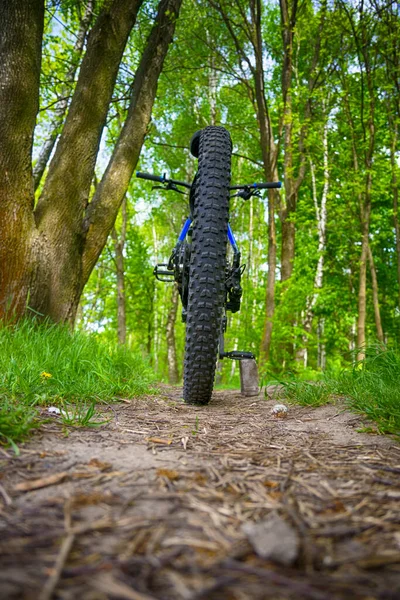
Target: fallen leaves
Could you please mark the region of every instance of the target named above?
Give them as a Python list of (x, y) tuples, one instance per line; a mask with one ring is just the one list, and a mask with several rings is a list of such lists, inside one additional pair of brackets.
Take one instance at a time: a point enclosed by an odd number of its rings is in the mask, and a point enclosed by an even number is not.
[(157, 470), (157, 475), (161, 477), (165, 477), (171, 481), (175, 481), (179, 479), (180, 476), (178, 472), (174, 470), (161, 468)]
[[(345, 588), (352, 598), (389, 597), (400, 572), (398, 521), (400, 451), (396, 445), (376, 447), (352, 438), (336, 439), (327, 433), (326, 416), (337, 409), (330, 409), (310, 425), (296, 419), (304, 409), (289, 407), (294, 425), (272, 417), (264, 400), (246, 404), (237, 394), (217, 394), (215, 403), (203, 414), (204, 426), (191, 436), (192, 423), (198, 410), (177, 404), (172, 408), (157, 399), (132, 401), (132, 409), (126, 410), (112, 435), (99, 438), (89, 431), (75, 433), (59, 446), (63, 451), (51, 451), (40, 439), (35, 451), (21, 447), (22, 458), (11, 464), (3, 483), (11, 487), (24, 476), (43, 480), (50, 472), (68, 472), (64, 480), (46, 492), (26, 496), (10, 493), (13, 504), (9, 509), (0, 489), (0, 516), (6, 515), (9, 523), (2, 529), (0, 548), (6, 568), (0, 569), (0, 584), (13, 560), (19, 572), (20, 596), (35, 593), (55, 571), (55, 557), (66, 558), (53, 597), (117, 597), (132, 600), (147, 600), (153, 594), (162, 600), (188, 598), (230, 598), (235, 594), (244, 598), (306, 598), (314, 600), (342, 597)], [(85, 439), (91, 444), (75, 463), (74, 439), (80, 447)], [(289, 543), (271, 515), (282, 515), (276, 519), (289, 529)], [(71, 522), (66, 526), (64, 503), (70, 508)], [(76, 539), (68, 554), (69, 531)], [(296, 531), (302, 540), (299, 549)]]
[(147, 441), (152, 443), (164, 445), (171, 445), (172, 443), (172, 439), (166, 439), (155, 437), (151, 437), (147, 438)]
[[(91, 470), (73, 471), (64, 471), (35, 479), (26, 481), (19, 483), (14, 486), (14, 491), (19, 492), (27, 492), (59, 484), (63, 482), (67, 479), (90, 479), (98, 474), (92, 470), (96, 469), (96, 470), (101, 472), (108, 471), (112, 468), (112, 463), (103, 462), (96, 458), (92, 458), (87, 465)], [(124, 473), (118, 471), (107, 473), (103, 476), (107, 477), (118, 476)]]
[(279, 483), (275, 481), (270, 480), (266, 479), (268, 480), (264, 480), (263, 483), (264, 486), (270, 488), (277, 488), (279, 485)]
[(91, 580), (90, 585), (100, 593), (120, 598), (126, 600), (155, 600), (154, 597), (138, 592), (124, 583), (118, 581), (110, 574), (103, 574)]
[(93, 458), (89, 461), (88, 466), (90, 467), (99, 469), (100, 471), (104, 471), (110, 469), (112, 466), (112, 464), (107, 462), (100, 461), (100, 460), (96, 458)]
[(26, 492), (58, 484), (64, 481), (68, 476), (68, 472), (64, 471), (59, 473), (54, 474), (44, 477), (19, 483), (14, 486), (14, 491)]

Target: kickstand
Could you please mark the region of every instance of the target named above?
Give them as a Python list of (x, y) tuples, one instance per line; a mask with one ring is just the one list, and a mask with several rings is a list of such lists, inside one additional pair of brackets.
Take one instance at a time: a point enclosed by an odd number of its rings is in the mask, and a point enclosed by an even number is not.
[(243, 359), (239, 361), (240, 369), (241, 393), (244, 396), (250, 397), (253, 396), (258, 396), (259, 392), (259, 387), (258, 368), (255, 359)]

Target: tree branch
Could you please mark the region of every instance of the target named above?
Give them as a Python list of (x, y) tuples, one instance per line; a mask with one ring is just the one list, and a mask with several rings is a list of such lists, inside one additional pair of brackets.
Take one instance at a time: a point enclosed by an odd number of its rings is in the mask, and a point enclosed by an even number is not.
[(136, 166), (150, 119), (160, 73), (173, 35), (182, 0), (161, 0), (155, 24), (151, 32), (137, 70), (132, 90), (132, 97), (128, 115), (106, 170), (89, 206), (82, 224), (82, 233), (86, 238), (83, 255), (82, 287), (86, 282), (104, 246), (115, 221), (118, 211), (129, 184), (133, 171)]

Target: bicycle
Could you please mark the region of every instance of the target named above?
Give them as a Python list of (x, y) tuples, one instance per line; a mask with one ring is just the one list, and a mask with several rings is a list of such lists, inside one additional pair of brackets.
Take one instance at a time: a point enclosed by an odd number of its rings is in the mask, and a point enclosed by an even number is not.
[[(182, 305), (182, 319), (186, 324), (184, 364), (184, 379), (183, 398), (187, 404), (208, 405), (212, 395), (217, 359), (229, 358), (239, 360), (255, 358), (251, 352), (238, 351), (224, 352), (224, 336), (227, 326), (226, 311), (239, 312), (242, 294), (241, 277), (246, 266), (241, 264), (241, 255), (229, 222), (229, 199), (236, 196), (247, 200), (254, 196), (260, 196), (260, 189), (281, 188), (281, 182), (261, 183), (231, 186), (231, 164), (232, 144), (229, 132), (222, 127), (210, 126), (195, 133), (190, 144), (190, 150), (193, 156), (198, 159), (198, 170), (192, 183), (185, 182), (147, 173), (137, 172), (137, 177), (159, 183), (154, 189), (170, 190), (184, 194), (180, 187), (189, 191), (189, 205), (190, 213), (184, 225), (168, 262), (155, 265), (154, 274), (159, 281), (177, 283)], [(227, 261), (227, 239), (232, 247), (233, 257), (231, 266)], [(230, 191), (238, 192), (230, 197)]]

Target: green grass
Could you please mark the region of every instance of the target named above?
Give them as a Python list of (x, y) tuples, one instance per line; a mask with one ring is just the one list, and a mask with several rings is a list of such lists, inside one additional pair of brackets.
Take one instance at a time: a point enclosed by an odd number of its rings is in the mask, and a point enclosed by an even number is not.
[(99, 417), (95, 409), (96, 403), (105, 403), (123, 398), (137, 396), (148, 392), (154, 380), (152, 371), (140, 356), (125, 348), (99, 341), (97, 337), (79, 332), (71, 333), (67, 327), (47, 324), (39, 325), (32, 321), (26, 321), (16, 326), (0, 327), (0, 443), (14, 443), (24, 439), (37, 424), (37, 407), (52, 405), (60, 408), (62, 421), (68, 425), (88, 425), (99, 424)]
[(379, 432), (400, 435), (400, 351), (385, 349), (378, 346), (367, 349), (365, 360), (357, 364), (352, 371), (343, 372), (337, 380), (337, 392), (345, 397), (351, 409), (363, 414), (377, 423)]
[(320, 406), (331, 401), (333, 391), (331, 383), (327, 380), (317, 382), (295, 381), (280, 381), (279, 384), (283, 385), (281, 393), (280, 391), (278, 396), (284, 398), (289, 402), (300, 404), (304, 406)]
[(396, 349), (387, 349), (380, 346), (374, 346), (366, 349), (366, 358), (350, 369), (344, 370), (338, 375), (324, 375), (319, 382), (289, 381), (280, 381), (283, 387), (281, 396), (286, 398), (289, 402), (295, 402), (304, 405), (318, 406), (334, 400), (338, 397), (343, 397), (350, 409), (363, 415), (376, 423), (379, 432), (393, 434), (400, 436), (400, 352)]

